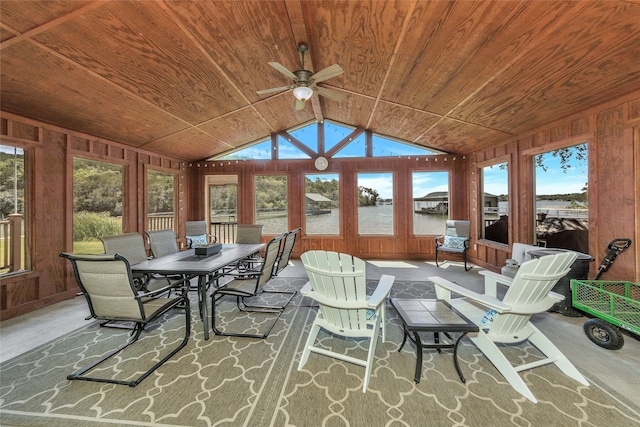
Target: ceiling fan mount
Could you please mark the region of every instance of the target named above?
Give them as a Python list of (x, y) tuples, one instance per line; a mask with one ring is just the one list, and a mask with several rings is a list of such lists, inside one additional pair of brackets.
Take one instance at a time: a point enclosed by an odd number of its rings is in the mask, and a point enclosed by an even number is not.
[(336, 101), (340, 101), (344, 99), (344, 95), (340, 92), (323, 87), (317, 86), (317, 84), (343, 73), (343, 69), (336, 63), (316, 73), (305, 69), (304, 62), (304, 57), (309, 51), (308, 45), (301, 43), (297, 49), (301, 56), (301, 69), (292, 72), (278, 62), (269, 62), (268, 64), (289, 78), (293, 81), (293, 85), (278, 87), (257, 91), (259, 95), (288, 90), (292, 90), (296, 100), (296, 110), (304, 109), (305, 103), (314, 93)]

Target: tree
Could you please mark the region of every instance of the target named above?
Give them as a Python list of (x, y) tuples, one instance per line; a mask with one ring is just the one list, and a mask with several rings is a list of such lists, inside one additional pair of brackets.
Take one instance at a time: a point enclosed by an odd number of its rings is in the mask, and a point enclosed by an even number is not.
[(360, 185), (359, 190), (359, 206), (375, 206), (379, 199), (379, 194), (377, 190), (370, 188), (365, 187)]

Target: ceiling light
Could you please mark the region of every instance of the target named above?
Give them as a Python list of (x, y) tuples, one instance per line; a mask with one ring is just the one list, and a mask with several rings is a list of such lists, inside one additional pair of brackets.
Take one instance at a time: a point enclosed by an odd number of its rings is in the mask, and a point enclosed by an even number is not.
[(311, 88), (304, 86), (300, 86), (293, 89), (293, 93), (297, 100), (305, 101), (308, 100), (313, 95), (313, 91)]

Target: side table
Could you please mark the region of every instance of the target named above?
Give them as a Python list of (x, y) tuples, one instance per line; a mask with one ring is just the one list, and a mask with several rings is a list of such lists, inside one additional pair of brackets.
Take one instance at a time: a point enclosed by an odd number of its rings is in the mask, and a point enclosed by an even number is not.
[[(478, 332), (479, 328), (461, 313), (444, 301), (431, 299), (402, 299), (392, 298), (391, 303), (399, 314), (403, 323), (404, 339), (398, 351), (401, 351), (407, 341), (407, 337), (416, 344), (417, 359), (414, 380), (416, 384), (420, 382), (422, 367), (422, 350), (426, 348), (435, 348), (439, 352), (444, 348), (453, 348), (453, 362), (460, 379), (464, 384), (465, 380), (458, 363), (457, 352), (459, 341), (469, 332)], [(419, 332), (434, 332), (434, 343), (422, 343)], [(439, 335), (442, 331), (452, 342), (450, 343), (441, 343)], [(450, 333), (461, 333), (456, 341), (451, 337)]]

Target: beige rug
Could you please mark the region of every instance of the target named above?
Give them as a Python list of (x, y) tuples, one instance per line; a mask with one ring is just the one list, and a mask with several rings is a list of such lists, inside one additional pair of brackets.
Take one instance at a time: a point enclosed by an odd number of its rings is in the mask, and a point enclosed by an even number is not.
[[(400, 352), (396, 351), (402, 340), (401, 326), (394, 309), (388, 305), (387, 343), (378, 342), (376, 362), (367, 393), (361, 391), (364, 368), (313, 354), (302, 372), (297, 371), (298, 360), (316, 309), (310, 301), (298, 295), (289, 306), (266, 340), (212, 336), (208, 341), (203, 340), (202, 324), (194, 313), (193, 328), (189, 345), (134, 389), (124, 386), (66, 380), (66, 376), (127, 338), (126, 331), (98, 327), (96, 322), (0, 365), (0, 424), (27, 426), (258, 426), (548, 426), (640, 426), (640, 414), (617, 397), (595, 384), (585, 388), (549, 366), (521, 373), (540, 403), (533, 404), (516, 392), (468, 339), (462, 341), (459, 353), (461, 367), (467, 379), (466, 385), (460, 382), (453, 365), (451, 352), (425, 351), (421, 383), (414, 384), (415, 349), (410, 343)], [(132, 376), (152, 359), (157, 359), (180, 340), (183, 320), (173, 311), (168, 322), (145, 333), (141, 343), (120, 357), (104, 374), (122, 377)], [(218, 303), (225, 327), (259, 330), (268, 320), (267, 316), (258, 314), (238, 316), (233, 300)], [(425, 282), (396, 282), (392, 297), (433, 297), (433, 286)], [(321, 333), (323, 345), (352, 353), (365, 353), (364, 342), (336, 339)], [(276, 279), (276, 285), (283, 289), (300, 289), (306, 279)], [(528, 359), (537, 356), (534, 348), (511, 348), (510, 357)]]

